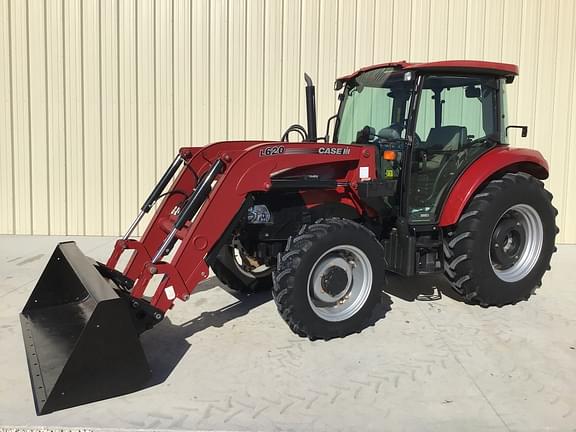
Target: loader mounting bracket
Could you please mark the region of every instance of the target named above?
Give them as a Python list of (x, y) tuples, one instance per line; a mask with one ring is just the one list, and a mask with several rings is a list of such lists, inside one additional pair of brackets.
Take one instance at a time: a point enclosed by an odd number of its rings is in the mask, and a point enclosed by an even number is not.
[(97, 262), (95, 266), (99, 273), (104, 277), (113, 281), (118, 288), (116, 290), (118, 296), (124, 299), (129, 303), (131, 310), (131, 314), (137, 333), (140, 334), (152, 328), (163, 319), (164, 313), (150, 304), (149, 299), (145, 298), (134, 299), (130, 294), (134, 285), (134, 281), (126, 277), (120, 271), (107, 267), (104, 263)]
[(110, 279), (122, 290), (127, 292), (131, 291), (134, 285), (134, 281), (124, 276), (124, 274), (117, 270), (107, 267), (104, 263), (97, 262), (95, 266), (99, 273), (104, 277)]

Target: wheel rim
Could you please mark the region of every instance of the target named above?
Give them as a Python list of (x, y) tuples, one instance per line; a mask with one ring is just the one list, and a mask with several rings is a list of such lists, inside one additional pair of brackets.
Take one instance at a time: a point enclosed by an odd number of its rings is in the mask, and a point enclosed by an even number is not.
[(497, 277), (506, 282), (516, 282), (526, 277), (535, 266), (539, 258), (543, 243), (543, 226), (540, 216), (534, 208), (526, 204), (517, 204), (508, 209), (500, 218), (492, 232), (490, 247), (490, 259), (493, 270)]
[(233, 246), (231, 246), (232, 250), (233, 261), (236, 267), (240, 273), (248, 277), (257, 279), (269, 276), (271, 272), (271, 268), (265, 265), (260, 264), (253, 259), (244, 254), (241, 249)]
[(356, 314), (364, 305), (371, 291), (373, 277), (371, 264), (366, 254), (357, 247), (349, 245), (341, 245), (328, 250), (314, 263), (308, 277), (307, 292), (309, 303), (314, 313), (324, 320), (334, 322), (346, 320)]

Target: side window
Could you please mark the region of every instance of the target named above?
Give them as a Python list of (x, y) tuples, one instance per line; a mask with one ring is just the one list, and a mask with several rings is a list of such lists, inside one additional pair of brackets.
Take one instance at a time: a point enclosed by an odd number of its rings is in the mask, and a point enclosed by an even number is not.
[(504, 79), (500, 79), (500, 107), (501, 105), (500, 114), (500, 139), (502, 143), (509, 143), (506, 133), (506, 129), (509, 124), (507, 104), (507, 99), (506, 84)]
[(434, 92), (429, 89), (423, 89), (421, 94), (420, 101), (420, 105), (418, 115), (418, 121), (416, 127), (416, 132), (421, 141), (427, 138), (429, 132), (434, 126), (434, 111), (435, 107), (434, 102)]
[(481, 90), (472, 85), (465, 87), (457, 87), (445, 89), (442, 93), (443, 104), (442, 121), (441, 126), (445, 126), (454, 125), (466, 128), (466, 135), (471, 139), (486, 135), (482, 129), (482, 104), (478, 97), (466, 97), (466, 89)]
[[(463, 144), (468, 137), (469, 140), (489, 135), (493, 126), (492, 122), (488, 125), (483, 125), (483, 106), (486, 102), (482, 100), (480, 86), (472, 83), (468, 86), (462, 86), (431, 89), (424, 88), (421, 97), (416, 132), (421, 141), (430, 146), (441, 145), (441, 142), (436, 142), (435, 129), (443, 127), (456, 126), (462, 128), (462, 136), (463, 142), (458, 144)], [(435, 102), (438, 97), (440, 102)], [(487, 126), (488, 131), (483, 127)], [(440, 112), (435, 111), (440, 108)]]

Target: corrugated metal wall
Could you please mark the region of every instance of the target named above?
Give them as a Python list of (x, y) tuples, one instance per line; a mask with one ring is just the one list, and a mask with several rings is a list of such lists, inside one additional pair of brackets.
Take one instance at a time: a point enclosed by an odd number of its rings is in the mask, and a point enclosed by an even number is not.
[(229, 138), (278, 138), (285, 125), (304, 120), (303, 71), (309, 72), (317, 81), (320, 125), (334, 112), (336, 99), (332, 87), (334, 78), (364, 65), (392, 60), (481, 59), (518, 63), (522, 74), (510, 90), (511, 122), (530, 125), (530, 136), (527, 140), (516, 139), (516, 144), (540, 149), (553, 166), (549, 184), (560, 212), (561, 241), (576, 242), (576, 162), (576, 87), (574, 80), (576, 53), (576, 3), (572, 0), (265, 0), (0, 0), (0, 233), (69, 234), (118, 234), (130, 222), (143, 198), (180, 145), (198, 145)]

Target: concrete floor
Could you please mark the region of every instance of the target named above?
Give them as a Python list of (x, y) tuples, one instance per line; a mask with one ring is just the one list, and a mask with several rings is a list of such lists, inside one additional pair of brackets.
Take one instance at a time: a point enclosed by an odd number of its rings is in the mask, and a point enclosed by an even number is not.
[[(167, 320), (141, 338), (155, 375), (155, 385), (133, 394), (37, 417), (34, 411), (18, 315), (59, 238), (0, 236), (0, 372), (0, 427), (49, 427), (124, 430), (287, 430), (310, 431), (362, 430), (457, 431), (576, 431), (576, 271), (576, 246), (561, 246), (538, 294), (528, 302), (499, 309), (475, 308), (445, 294), (441, 300), (430, 302), (414, 301), (417, 293), (429, 293), (434, 284), (448, 295), (449, 291), (442, 278), (393, 279), (387, 289), (390, 299), (389, 309), (373, 328), (341, 340), (311, 342), (293, 335), (278, 315), (269, 293), (256, 294), (242, 301), (220, 287), (215, 277), (200, 285), (189, 302), (177, 304)], [(84, 237), (75, 239), (86, 254), (102, 261), (108, 254), (114, 239)]]

